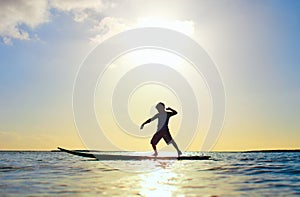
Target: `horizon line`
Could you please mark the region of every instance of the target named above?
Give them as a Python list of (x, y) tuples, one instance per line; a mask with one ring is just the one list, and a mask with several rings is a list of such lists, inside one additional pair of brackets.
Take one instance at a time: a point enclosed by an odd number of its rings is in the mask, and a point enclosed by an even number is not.
[[(228, 153), (232, 153), (236, 152), (243, 153), (264, 152), (300, 152), (300, 148), (296, 148), (298, 149), (262, 149), (238, 150), (218, 150), (208, 151), (194, 150), (184, 151), (187, 152), (205, 152)], [(0, 152), (61, 152), (60, 150), (56, 149), (42, 150), (24, 149), (0, 149)], [(115, 150), (109, 151), (94, 150), (80, 149), (70, 149), (76, 151), (96, 152), (140, 152), (138, 151), (119, 151)], [(143, 152), (148, 152), (146, 151), (140, 151)], [(169, 152), (173, 152), (171, 151), (166, 151)]]

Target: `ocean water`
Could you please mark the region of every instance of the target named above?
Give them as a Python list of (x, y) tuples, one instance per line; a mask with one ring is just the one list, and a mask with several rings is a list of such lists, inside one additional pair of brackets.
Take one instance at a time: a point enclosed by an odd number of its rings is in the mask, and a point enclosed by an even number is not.
[[(154, 160), (142, 161), (96, 161), (71, 155), (61, 152), (0, 152), (0, 196), (300, 196), (300, 152), (268, 153), (261, 152), (251, 153), (204, 153), (211, 156), (212, 160), (194, 161)], [(189, 154), (199, 154), (201, 153), (190, 152)]]

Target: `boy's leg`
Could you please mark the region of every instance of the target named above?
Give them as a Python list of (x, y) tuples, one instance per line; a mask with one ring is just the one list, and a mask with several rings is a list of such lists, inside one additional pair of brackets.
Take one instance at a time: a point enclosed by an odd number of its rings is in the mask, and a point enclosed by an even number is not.
[(172, 137), (169, 131), (170, 130), (166, 130), (164, 133), (164, 136), (163, 137), (166, 143), (168, 144), (172, 144), (177, 151), (179, 157), (182, 153), (179, 149), (176, 143)]
[(154, 156), (157, 156), (158, 155), (157, 151), (156, 146), (155, 144), (152, 144), (153, 149), (155, 153), (154, 152)]
[(179, 149), (175, 141), (172, 139), (170, 142), (174, 147), (177, 151), (179, 157), (182, 153)]
[(151, 144), (154, 151), (154, 156), (157, 156), (158, 154), (156, 147), (156, 146), (160, 140), (163, 136), (162, 132), (156, 132), (152, 138), (151, 140)]

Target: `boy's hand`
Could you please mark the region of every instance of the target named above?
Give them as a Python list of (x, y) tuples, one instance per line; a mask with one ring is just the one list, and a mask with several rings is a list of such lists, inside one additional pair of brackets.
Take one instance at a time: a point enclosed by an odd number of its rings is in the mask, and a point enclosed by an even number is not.
[(169, 107), (167, 107), (166, 110), (171, 110), (171, 108)]
[(143, 129), (144, 125), (151, 122), (151, 118), (146, 121), (141, 125), (140, 129)]

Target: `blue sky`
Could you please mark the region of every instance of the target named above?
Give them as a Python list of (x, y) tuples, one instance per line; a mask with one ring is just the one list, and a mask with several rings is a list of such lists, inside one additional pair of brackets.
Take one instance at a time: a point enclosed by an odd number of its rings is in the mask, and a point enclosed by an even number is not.
[[(70, 147), (83, 147), (73, 122), (72, 101), (72, 89), (79, 66), (90, 50), (107, 38), (128, 29), (136, 27), (144, 18), (167, 21), (171, 28), (173, 24), (181, 24), (183, 29), (189, 26), (194, 30), (190, 36), (208, 51), (211, 57), (217, 64), (226, 89), (227, 101), (224, 128), (214, 150), (234, 150), (280, 148), (299, 148), (300, 130), (300, 38), (300, 2), (296, 0), (278, 1), (274, 0), (252, 1), (172, 1), (168, 2), (152, 1), (148, 3), (137, 1), (75, 1), (71, 3), (67, 1), (21, 1), (4, 1), (0, 3), (0, 36), (2, 40), (0, 44), (0, 142), (0, 149), (51, 149), (63, 143)], [(64, 142), (62, 138), (69, 138), (69, 142)]]

